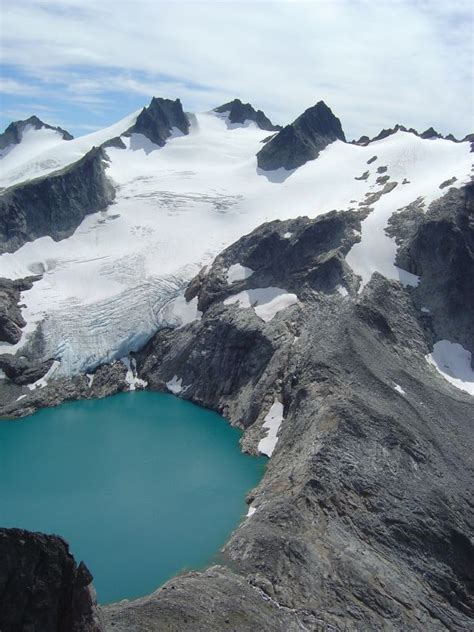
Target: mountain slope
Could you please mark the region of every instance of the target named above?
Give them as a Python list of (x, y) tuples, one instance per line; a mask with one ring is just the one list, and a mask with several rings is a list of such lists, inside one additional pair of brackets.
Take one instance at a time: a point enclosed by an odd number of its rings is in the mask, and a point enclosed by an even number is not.
[(34, 331), (46, 340), (40, 362), (52, 357), (61, 359), (60, 373), (67, 374), (88, 370), (107, 360), (116, 359), (139, 347), (160, 326), (175, 319), (165, 309), (197, 271), (225, 247), (266, 220), (305, 216), (313, 217), (333, 209), (373, 209), (362, 225), (362, 240), (348, 255), (348, 261), (365, 284), (377, 269), (389, 278), (415, 279), (395, 266), (396, 242), (384, 232), (391, 214), (422, 196), (427, 204), (444, 193), (439, 185), (454, 176), (458, 185), (470, 178), (469, 144), (441, 140), (424, 140), (402, 131), (364, 148), (338, 141), (327, 146), (318, 157), (297, 169), (282, 183), (259, 174), (255, 157), (268, 133), (253, 126), (230, 129), (217, 114), (198, 114), (189, 134), (168, 139), (161, 149), (140, 133), (122, 137), (120, 146), (105, 148), (109, 160), (106, 175), (113, 181), (116, 193), (114, 203), (107, 212), (89, 215), (69, 239), (55, 243), (46, 237), (26, 244), (17, 252), (1, 256), (2, 275), (14, 279), (42, 273), (44, 277), (23, 295), (23, 315), (27, 323), (22, 340), (13, 347), (3, 346), (4, 353), (37, 348)]

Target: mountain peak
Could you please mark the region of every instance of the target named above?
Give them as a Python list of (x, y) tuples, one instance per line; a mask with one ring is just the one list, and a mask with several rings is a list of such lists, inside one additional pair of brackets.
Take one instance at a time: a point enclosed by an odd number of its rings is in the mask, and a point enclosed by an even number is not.
[(292, 170), (318, 157), (319, 153), (329, 144), (337, 140), (345, 141), (345, 136), (340, 121), (323, 101), (319, 101), (304, 112), (292, 123), (283, 128), (280, 132), (267, 142), (257, 155), (258, 167), (264, 170), (272, 170), (283, 167), (287, 170)]
[(166, 140), (171, 136), (173, 128), (176, 128), (186, 136), (189, 132), (190, 123), (185, 113), (184, 113), (180, 99), (172, 100), (159, 97), (153, 97), (149, 105), (142, 110), (135, 123), (124, 135), (130, 136), (133, 133), (138, 133), (144, 135), (152, 142), (161, 147), (165, 144)]
[(216, 108), (213, 111), (219, 114), (228, 114), (228, 119), (231, 124), (243, 124), (247, 121), (253, 121), (260, 129), (268, 131), (279, 131), (281, 127), (272, 123), (262, 110), (257, 110), (249, 103), (243, 103), (240, 99), (237, 98)]
[(60, 127), (55, 127), (45, 123), (34, 114), (27, 119), (11, 122), (2, 134), (0, 134), (0, 151), (11, 145), (15, 145), (20, 143), (25, 129), (30, 126), (37, 130), (42, 129), (49, 129), (58, 132), (64, 140), (72, 140), (73, 136), (68, 132)]

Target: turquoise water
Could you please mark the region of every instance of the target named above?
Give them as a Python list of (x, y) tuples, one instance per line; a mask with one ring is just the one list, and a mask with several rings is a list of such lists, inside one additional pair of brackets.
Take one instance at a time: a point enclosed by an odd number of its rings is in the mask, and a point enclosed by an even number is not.
[(242, 454), (239, 447), (240, 433), (217, 414), (167, 394), (148, 392), (126, 393), (103, 399), (67, 403), (55, 408), (42, 410), (25, 420), (0, 422), (0, 525), (60, 534), (68, 541), (77, 560), (83, 559), (93, 574), (99, 602), (103, 603), (145, 595), (183, 569), (198, 568), (210, 563), (246, 512), (245, 495), (262, 477), (266, 460)]

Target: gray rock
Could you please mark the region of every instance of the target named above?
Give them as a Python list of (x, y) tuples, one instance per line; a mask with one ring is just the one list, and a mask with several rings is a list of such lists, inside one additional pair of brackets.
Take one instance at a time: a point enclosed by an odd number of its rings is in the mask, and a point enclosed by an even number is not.
[(247, 121), (254, 121), (261, 130), (278, 131), (282, 129), (282, 127), (278, 125), (274, 125), (262, 110), (255, 110), (250, 103), (244, 103), (239, 99), (234, 99), (234, 100), (214, 109), (215, 112), (220, 113), (228, 113), (228, 119), (231, 124), (243, 124)]
[(287, 170), (292, 170), (304, 164), (308, 161), (317, 158), (319, 154), (327, 145), (336, 140), (346, 141), (340, 121), (322, 100), (314, 106), (308, 109), (291, 124), (286, 126), (275, 136), (264, 145), (257, 155), (258, 168), (266, 171), (278, 169), (282, 167)]
[(412, 291), (414, 301), (418, 308), (425, 307), (431, 311), (430, 322), (433, 340), (447, 339), (461, 344), (474, 355), (474, 261), (474, 185), (470, 184), (459, 189), (452, 188), (441, 198), (432, 203), (426, 212), (418, 215), (411, 231), (408, 226), (400, 241), (400, 246), (397, 257), (397, 264), (420, 277), (420, 284)]
[[(433, 338), (418, 310), (416, 295), (376, 273), (361, 294), (343, 297), (335, 292), (331, 273), (314, 288), (311, 270), (324, 275), (323, 253), (328, 234), (318, 242), (317, 231), (330, 228), (341, 236), (327, 246), (326, 255), (349, 239), (354, 214), (335, 214), (311, 222), (304, 218), (288, 223), (273, 222), (242, 239), (216, 259), (209, 272), (195, 280), (192, 291), (204, 312), (202, 320), (176, 331), (161, 330), (136, 357), (140, 376), (159, 390), (176, 374), (187, 388), (182, 396), (225, 414), (230, 422), (246, 430), (242, 445), (253, 453), (261, 436), (263, 420), (275, 398), (284, 404), (284, 417), (277, 445), (262, 482), (248, 497), (256, 512), (236, 530), (222, 553), (222, 568), (180, 576), (146, 599), (104, 608), (107, 630), (178, 629), (185, 624), (186, 630), (259, 629), (346, 630), (469, 630), (474, 612), (472, 589), (474, 563), (472, 486), (473, 412), (472, 399), (443, 380), (425, 360)], [(300, 303), (264, 323), (252, 310), (223, 304), (223, 299), (235, 291), (269, 282), (271, 274), (275, 285), (289, 287), (294, 276)], [(253, 268), (254, 275), (229, 287), (224, 276), (229, 264), (238, 262)], [(436, 214), (451, 222), (464, 212), (446, 206)], [(447, 236), (442, 221), (432, 221), (431, 236), (440, 230), (439, 241)], [(281, 231), (293, 231), (294, 246), (282, 247)], [(435, 287), (449, 301), (450, 291), (445, 282)], [(272, 620), (274, 604), (280, 610), (279, 618)], [(247, 585), (259, 588), (257, 593), (248, 592)], [(241, 594), (247, 607), (242, 613)]]
[(100, 619), (92, 583), (92, 576), (83, 562), (77, 565), (66, 542), (58, 536), (31, 532), (19, 529), (0, 529), (0, 629), (5, 632), (102, 632), (103, 628)]
[(93, 148), (85, 156), (75, 163), (51, 174), (5, 189), (0, 196), (0, 253), (14, 251), (26, 242), (48, 234), (57, 241), (71, 235), (79, 225), (85, 216), (103, 209), (114, 200), (115, 192), (113, 187), (106, 175), (106, 155), (101, 148)]
[(41, 278), (37, 276), (14, 280), (0, 278), (0, 341), (15, 344), (21, 339), (21, 330), (26, 324), (21, 313), (20, 297), (22, 292), (32, 288), (33, 282)]

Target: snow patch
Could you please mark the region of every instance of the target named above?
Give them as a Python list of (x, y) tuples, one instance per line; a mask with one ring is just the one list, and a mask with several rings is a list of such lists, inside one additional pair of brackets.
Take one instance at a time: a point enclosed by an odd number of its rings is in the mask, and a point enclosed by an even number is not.
[(192, 322), (201, 320), (202, 312), (198, 310), (198, 298), (196, 297), (190, 301), (186, 301), (184, 294), (181, 294), (169, 302), (160, 312), (160, 319), (163, 325), (178, 328), (178, 329)]
[(16, 400), (16, 401), (20, 401), (28, 396), (25, 395), (27, 394), (22, 394), (24, 395), (20, 395)]
[[(127, 368), (127, 372), (125, 377), (125, 381), (129, 386), (129, 391), (135, 391), (137, 387), (141, 388), (145, 388), (148, 383), (144, 380), (138, 378), (136, 368), (136, 362), (134, 358), (122, 357), (121, 361), (125, 366)], [(90, 381), (89, 388), (92, 383)]]
[(431, 313), (430, 309), (429, 309), (426, 307), (422, 307), (421, 310), (422, 313), (430, 314)]
[(277, 443), (278, 439), (277, 435), (282, 422), (283, 422), (283, 405), (280, 401), (275, 401), (266, 416), (262, 428), (267, 429), (267, 435), (259, 441), (258, 448), (259, 452), (268, 456), (271, 457)]
[(285, 232), (283, 236), (286, 239), (290, 239), (292, 237), (293, 233), (291, 232)]
[(441, 340), (434, 344), (432, 353), (425, 356), (426, 360), (448, 381), (455, 387), (468, 393), (474, 397), (474, 371), (471, 366), (472, 354), (459, 343), (452, 343), (447, 340)]
[(35, 390), (37, 388), (43, 388), (47, 386), (49, 380), (56, 372), (60, 365), (60, 361), (54, 360), (51, 366), (45, 375), (40, 378), (33, 383), (26, 386), (31, 390)]
[(337, 292), (343, 297), (344, 297), (348, 296), (348, 292), (346, 288), (344, 286), (340, 285), (339, 284), (336, 288)]
[(178, 379), (177, 375), (174, 375), (172, 379), (166, 383), (166, 386), (169, 391), (174, 394), (177, 395), (182, 392), (185, 392), (189, 387), (190, 386), (183, 387), (182, 382), (182, 378)]
[(271, 321), (278, 312), (290, 306), (298, 303), (297, 296), (283, 289), (274, 287), (245, 290), (224, 300), (224, 305), (229, 305), (237, 303), (239, 308), (246, 308), (253, 307), (255, 312), (263, 321), (267, 322)]
[(246, 515), (248, 516), (246, 517), (250, 517), (256, 512), (256, 508), (251, 506), (249, 506), (248, 511)]
[(227, 273), (227, 283), (230, 285), (235, 282), (244, 280), (250, 277), (255, 272), (252, 269), (241, 265), (241, 264), (237, 263), (230, 266)]
[(400, 385), (396, 384), (395, 385), (394, 387), (393, 387), (395, 391), (401, 394), (401, 395), (405, 395), (406, 393)]
[(94, 380), (94, 374), (86, 374), (86, 376), (88, 380), (88, 388), (91, 388)]

